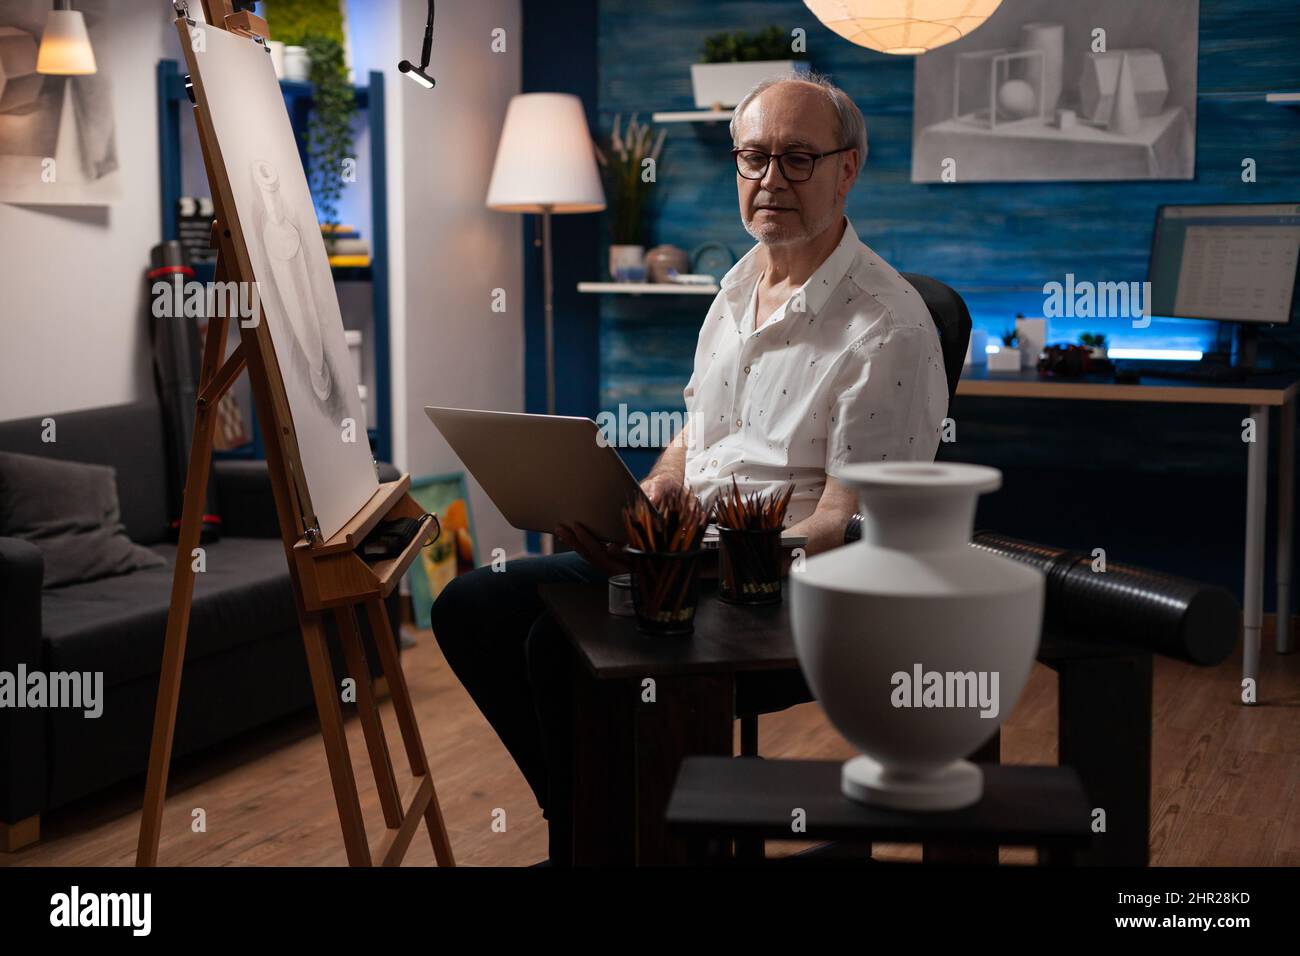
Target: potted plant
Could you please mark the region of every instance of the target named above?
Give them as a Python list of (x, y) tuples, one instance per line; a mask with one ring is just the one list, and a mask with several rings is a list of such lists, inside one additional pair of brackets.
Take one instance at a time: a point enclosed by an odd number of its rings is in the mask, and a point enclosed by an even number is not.
[(703, 49), (703, 62), (690, 66), (696, 108), (719, 110), (734, 107), (747, 92), (764, 79), (777, 74), (797, 69), (807, 69), (806, 52), (793, 50), (789, 33), (774, 25), (758, 31), (723, 32), (706, 37)]
[(1091, 357), (1096, 360), (1103, 360), (1108, 358), (1106, 335), (1102, 333), (1082, 333), (1080, 337), (1080, 344), (1088, 350)]
[(612, 221), (612, 241), (609, 254), (609, 272), (616, 281), (645, 281), (644, 245), (644, 220), (651, 189), (657, 177), (657, 164), (662, 151), (666, 130), (661, 129), (656, 137), (651, 125), (639, 123), (635, 113), (622, 130), (620, 114), (615, 117), (612, 131), (603, 148), (596, 146), (596, 155), (606, 177), (606, 189)]
[(270, 0), (263, 9), (277, 40), (300, 51), (298, 68), (306, 68), (308, 75), (293, 77), (312, 84), (310, 111), (303, 136), (306, 156), (305, 169), (318, 215), (325, 232), (328, 250), (332, 253), (338, 219), (338, 206), (344, 187), (344, 178), (341, 174), (344, 161), (356, 157), (352, 125), (358, 112), (348, 59), (349, 42), (342, 6), (318, 0)]
[(989, 354), (987, 358), (988, 370), (992, 372), (1010, 372), (1019, 371), (1021, 364), (1020, 352), (1017, 346), (1017, 333), (1012, 327), (1003, 331), (1001, 338), (1002, 345), (998, 351)]

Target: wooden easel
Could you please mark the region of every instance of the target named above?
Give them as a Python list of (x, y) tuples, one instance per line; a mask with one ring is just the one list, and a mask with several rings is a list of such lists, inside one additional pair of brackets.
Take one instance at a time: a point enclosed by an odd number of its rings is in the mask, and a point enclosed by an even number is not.
[[(142, 867), (156, 864), (194, 582), (190, 556), (199, 545), (201, 518), (211, 462), (219, 399), (246, 367), (266, 441), (266, 458), (349, 865), (397, 865), (401, 860), (423, 818), (439, 865), (455, 864), (384, 602), (415, 559), (434, 519), (426, 517), (418, 534), (398, 557), (367, 564), (356, 551), (364, 538), (381, 520), (425, 513), (409, 494), (409, 474), (383, 485), (339, 532), (323, 542), (309, 538), (302, 515), (311, 513), (289, 406), (266, 322), (240, 328), (240, 343), (223, 364), (229, 317), (213, 315), (205, 344), (165, 641), (136, 863)], [(346, 739), (338, 689), (324, 639), (323, 616), (329, 608), (334, 614), (348, 669), (356, 684), (357, 706), (387, 831), (371, 855)], [(255, 277), (233, 213), (236, 204), (214, 172), (220, 162), (201, 110), (196, 109), (197, 126), (217, 217), (213, 227), (214, 248), (218, 250), (215, 281), (254, 281)], [(354, 611), (364, 607), (391, 697), (413, 779), (405, 794), (399, 792)], [(234, 13), (229, 0), (202, 0), (208, 29), (223, 29), (249, 37), (268, 37), (266, 23), (248, 12)], [(185, 13), (176, 20), (191, 72), (195, 71)]]

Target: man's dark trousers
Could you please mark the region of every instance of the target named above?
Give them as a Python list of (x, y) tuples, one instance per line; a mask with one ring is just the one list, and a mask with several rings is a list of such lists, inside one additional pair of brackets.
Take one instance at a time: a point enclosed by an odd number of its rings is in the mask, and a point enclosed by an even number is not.
[(540, 600), (538, 586), (550, 582), (605, 582), (606, 576), (573, 551), (549, 556), (509, 560), (499, 572), (486, 565), (453, 579), (442, 591), (432, 607), (432, 630), (451, 668), (499, 736), (530, 785), (549, 824), (551, 864), (568, 866), (572, 860), (573, 679), (574, 650)]

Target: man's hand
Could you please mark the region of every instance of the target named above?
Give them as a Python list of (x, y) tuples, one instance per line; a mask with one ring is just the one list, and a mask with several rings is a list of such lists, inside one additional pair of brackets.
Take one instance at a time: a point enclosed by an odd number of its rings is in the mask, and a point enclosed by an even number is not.
[(666, 495), (673, 493), (682, 487), (682, 482), (670, 474), (661, 473), (656, 475), (652, 475), (643, 481), (640, 486), (652, 504), (657, 508)]
[(562, 524), (556, 527), (555, 538), (564, 544), (571, 547), (594, 567), (609, 576), (628, 572), (630, 567), (622, 546), (611, 542), (603, 542), (584, 525), (578, 523), (572, 526)]

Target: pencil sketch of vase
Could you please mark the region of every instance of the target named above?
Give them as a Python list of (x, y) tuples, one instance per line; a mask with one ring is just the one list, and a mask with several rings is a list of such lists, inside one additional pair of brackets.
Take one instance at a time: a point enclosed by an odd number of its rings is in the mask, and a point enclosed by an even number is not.
[(332, 380), (310, 278), (306, 267), (301, 233), (284, 209), (278, 172), (269, 161), (259, 159), (253, 163), (253, 175), (258, 188), (266, 217), (262, 237), (278, 291), (294, 338), (307, 364), (308, 374), (314, 394), (323, 402), (329, 402), (332, 390)]
[(222, 216), (238, 227), (234, 248), (242, 281), (256, 281), (264, 332), (247, 342), (258, 351), (269, 372), (268, 385), (282, 393), (287, 418), (275, 424), (291, 430), (304, 488), (301, 503), (305, 518), (319, 524), (322, 537), (334, 535), (372, 497), (378, 486), (367, 425), (346, 341), (342, 313), (297, 141), (274, 68), (263, 46), (223, 30), (209, 30), (205, 52), (185, 50), (196, 97), (196, 115), (210, 142), (219, 145), (212, 168), (213, 188), (223, 201)]

